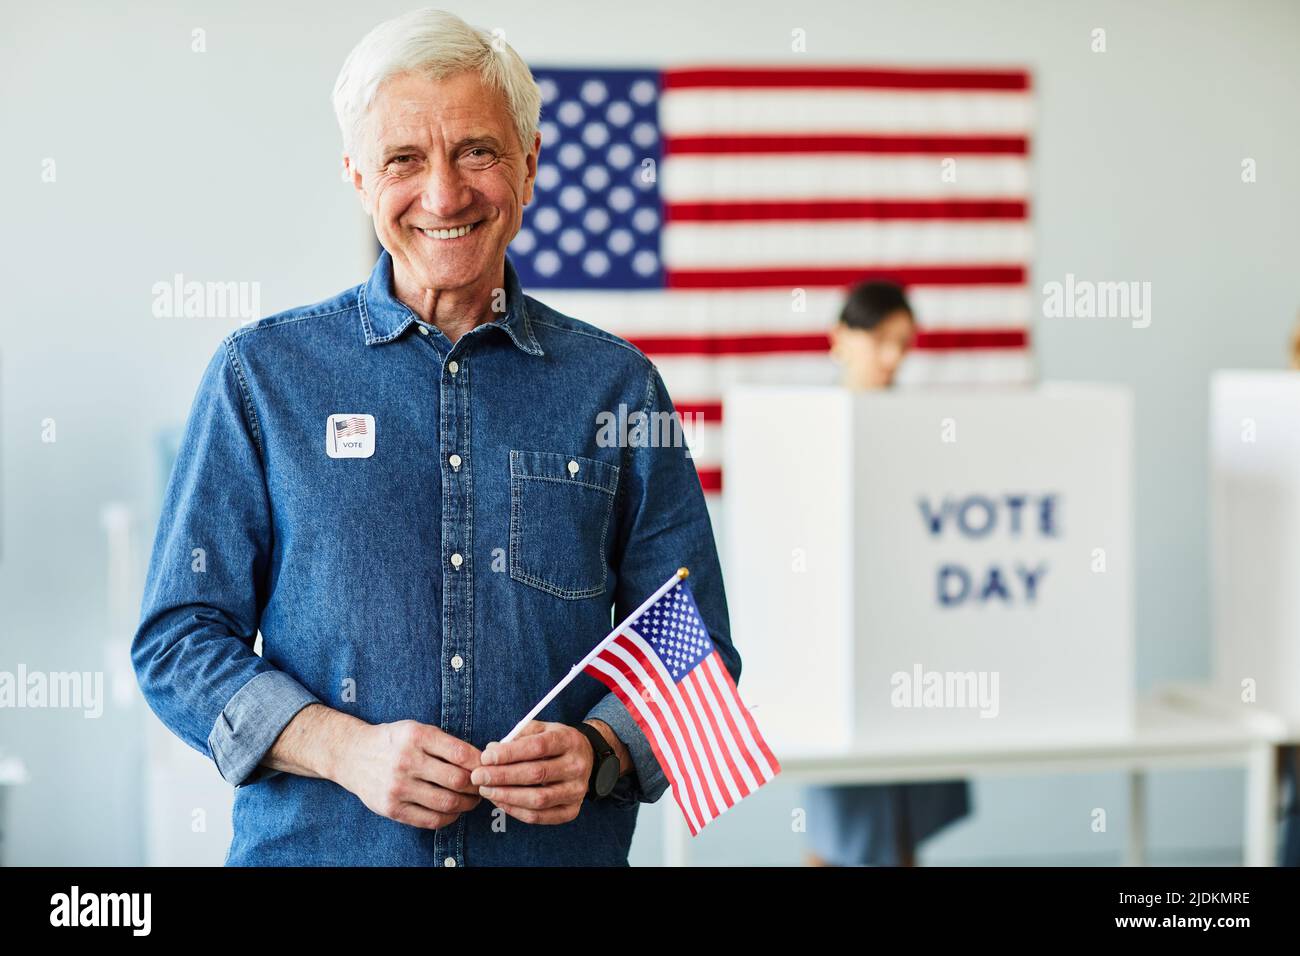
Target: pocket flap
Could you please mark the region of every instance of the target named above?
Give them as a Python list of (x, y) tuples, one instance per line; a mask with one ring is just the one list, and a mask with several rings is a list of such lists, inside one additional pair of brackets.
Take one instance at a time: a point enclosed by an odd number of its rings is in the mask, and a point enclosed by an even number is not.
[(556, 452), (512, 450), (510, 452), (510, 469), (512, 478), (528, 478), (585, 484), (607, 492), (613, 496), (617, 489), (619, 467), (611, 463), (587, 457)]

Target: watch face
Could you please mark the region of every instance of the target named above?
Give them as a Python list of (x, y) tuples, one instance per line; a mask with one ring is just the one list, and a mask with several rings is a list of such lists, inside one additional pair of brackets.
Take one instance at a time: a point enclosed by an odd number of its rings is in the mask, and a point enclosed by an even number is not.
[(602, 761), (597, 771), (596, 782), (596, 789), (598, 796), (603, 797), (607, 795), (614, 789), (619, 777), (620, 765), (617, 755), (612, 754)]

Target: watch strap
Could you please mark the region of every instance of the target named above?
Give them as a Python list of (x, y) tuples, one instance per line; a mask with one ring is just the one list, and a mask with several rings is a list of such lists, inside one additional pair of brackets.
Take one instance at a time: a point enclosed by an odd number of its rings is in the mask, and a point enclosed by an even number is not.
[(570, 724), (585, 735), (593, 748), (593, 761), (587, 789), (588, 796), (593, 799), (600, 799), (603, 795), (597, 792), (596, 784), (599, 771), (604, 763), (611, 757), (617, 759), (614, 749), (595, 727), (584, 722)]

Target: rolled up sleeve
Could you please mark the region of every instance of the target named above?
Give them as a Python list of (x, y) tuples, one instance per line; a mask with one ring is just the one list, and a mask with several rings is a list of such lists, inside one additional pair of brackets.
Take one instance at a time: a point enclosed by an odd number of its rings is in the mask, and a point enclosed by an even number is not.
[(281, 772), (260, 765), (260, 760), (270, 748), (282, 730), (303, 707), (319, 700), (298, 682), (281, 670), (260, 672), (236, 692), (218, 716), (208, 739), (209, 750), (222, 776), (231, 783), (252, 783)]
[[(618, 579), (615, 595), (614, 619), (618, 623), (636, 609), (681, 566), (689, 568), (691, 589), (714, 646), (734, 680), (740, 681), (741, 659), (730, 638), (729, 618), (716, 544), (704, 494), (694, 462), (684, 441), (670, 445), (652, 443), (626, 449), (624, 475), (619, 492), (620, 530), (614, 550)], [(670, 784), (641, 725), (612, 691), (599, 700), (586, 717), (605, 721), (628, 748), (636, 771), (624, 775), (609, 798), (624, 808), (657, 801)], [(650, 432), (662, 435), (661, 416), (677, 413), (657, 367), (649, 365), (642, 412), (649, 416)], [(674, 428), (671, 433), (681, 439), (683, 432)]]
[(291, 675), (264, 660), (253, 648), (267, 596), (272, 527), (256, 412), (245, 390), (233, 334), (223, 341), (204, 372), (186, 424), (165, 495), (145, 583), (140, 621), (131, 646), (132, 661), (144, 698), (163, 724), (194, 749), (211, 757), (223, 778), (235, 786), (249, 785), (279, 773), (259, 764), (281, 732), (302, 708), (319, 699)]

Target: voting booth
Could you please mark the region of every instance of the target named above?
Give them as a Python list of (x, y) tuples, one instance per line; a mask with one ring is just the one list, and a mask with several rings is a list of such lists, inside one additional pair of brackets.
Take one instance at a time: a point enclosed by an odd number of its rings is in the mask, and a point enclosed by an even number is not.
[(1211, 559), (1215, 685), (1225, 705), (1247, 704), (1300, 721), (1300, 372), (1220, 371), (1212, 375), (1210, 392)]
[(726, 585), (733, 637), (743, 658), (740, 690), (778, 754), (810, 754), (1117, 738), (1131, 733), (1134, 707), (1132, 592), (1132, 401), (1127, 388), (1089, 384), (1018, 389), (942, 389), (857, 393), (835, 386), (734, 386), (724, 395)]

